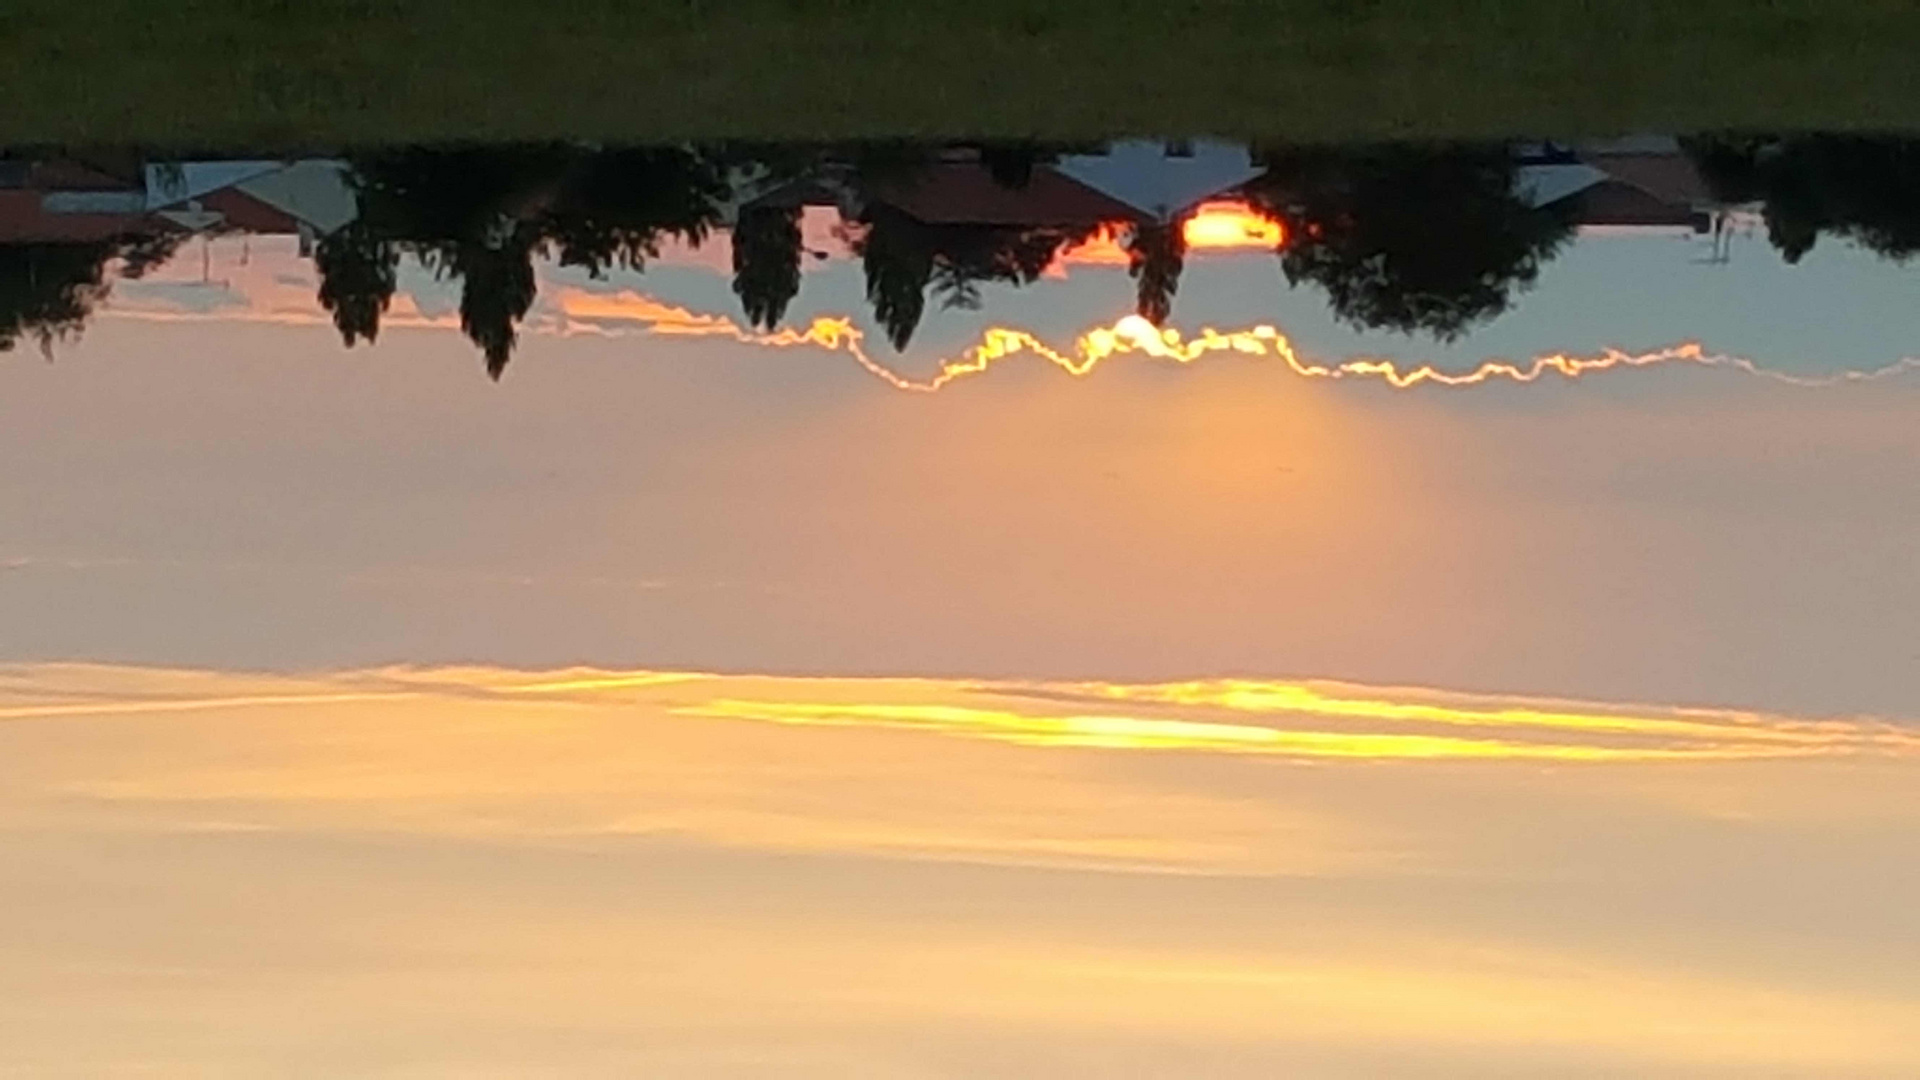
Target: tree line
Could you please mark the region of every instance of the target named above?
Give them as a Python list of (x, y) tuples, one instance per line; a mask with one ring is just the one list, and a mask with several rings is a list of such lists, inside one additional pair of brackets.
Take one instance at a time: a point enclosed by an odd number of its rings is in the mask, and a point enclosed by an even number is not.
[[(697, 244), (722, 227), (731, 228), (734, 290), (748, 325), (778, 327), (799, 288), (804, 256), (799, 214), (825, 178), (855, 214), (854, 245), (874, 317), (895, 349), (906, 349), (929, 305), (977, 307), (986, 283), (1030, 284), (1068, 247), (1088, 240), (1096, 224), (1005, 226), (929, 224), (873, 194), (878, 187), (911, 185), (939, 160), (940, 146), (903, 142), (802, 146), (783, 144), (591, 148), (564, 144), (493, 147), (404, 147), (350, 155), (350, 176), (360, 204), (357, 220), (317, 242), (318, 299), (347, 345), (376, 340), (405, 256), (460, 286), (460, 325), (496, 378), (506, 368), (536, 291), (535, 260), (547, 258), (597, 274), (612, 268), (643, 271), (669, 238)], [(1286, 241), (1275, 254), (1282, 280), (1322, 292), (1337, 317), (1354, 326), (1453, 339), (1505, 312), (1575, 232), (1570, 205), (1532, 206), (1517, 193), (1517, 160), (1504, 143), (1452, 143), (1325, 147), (1268, 146), (1254, 154), (1266, 171), (1241, 194), (1285, 227)], [(1823, 234), (1845, 239), (1901, 262), (1920, 251), (1920, 140), (1855, 135), (1713, 135), (1682, 143), (1720, 202), (1759, 205), (1772, 245), (1790, 262), (1798, 261)], [(0, 244), (0, 350), (30, 339), (45, 347), (80, 328), (109, 287), (109, 265), (131, 278), (165, 260), (181, 237), (164, 233), (86, 244)], [(1123, 239), (1138, 312), (1158, 324), (1171, 314), (1186, 256), (1180, 222), (1134, 221)], [(1077, 147), (1011, 141), (978, 146), (978, 161), (996, 185), (1019, 191), (1045, 165)]]

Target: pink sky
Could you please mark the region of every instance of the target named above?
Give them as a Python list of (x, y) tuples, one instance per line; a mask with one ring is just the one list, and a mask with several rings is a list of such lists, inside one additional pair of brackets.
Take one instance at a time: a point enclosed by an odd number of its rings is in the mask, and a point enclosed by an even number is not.
[[(1876, 1077), (1914, 1073), (1920, 944), (1912, 915), (1920, 654), (1920, 371), (1813, 386), (1692, 363), (1458, 388), (1302, 378), (1274, 360), (1227, 354), (1186, 366), (1123, 355), (1080, 380), (1027, 356), (929, 394), (899, 392), (839, 353), (688, 335), (564, 331), (565, 292), (549, 293), (503, 382), (489, 381), (431, 289), (370, 348), (342, 351), (297, 266), (262, 250), (133, 289), (49, 363), (29, 350), (0, 364), (0, 818), (0, 1073), (206, 1075), (1104, 1076), (1108, 1075)], [(1017, 299), (1049, 342), (1098, 324), (1115, 273), (1096, 269)], [(724, 319), (725, 285), (696, 268), (649, 300)], [(919, 373), (972, 327), (958, 317), (897, 363)]]

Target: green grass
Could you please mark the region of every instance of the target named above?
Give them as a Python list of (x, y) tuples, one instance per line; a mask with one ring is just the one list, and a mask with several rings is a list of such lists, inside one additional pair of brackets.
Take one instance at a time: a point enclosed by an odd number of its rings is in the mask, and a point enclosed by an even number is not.
[(1920, 2), (1912, 0), (637, 0), (9, 0), (0, 5), (0, 140), (309, 146), (368, 141), (471, 138), (831, 137), (935, 134), (1094, 136), (1126, 131), (1320, 138), (1408, 135), (1592, 134), (1655, 129), (1920, 127)]

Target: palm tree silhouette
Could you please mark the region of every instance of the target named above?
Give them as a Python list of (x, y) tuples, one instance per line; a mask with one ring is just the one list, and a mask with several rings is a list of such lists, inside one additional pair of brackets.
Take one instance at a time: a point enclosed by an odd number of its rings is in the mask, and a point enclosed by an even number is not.
[(465, 242), (435, 252), (446, 272), (463, 280), (459, 308), (462, 330), (482, 351), (489, 376), (497, 381), (501, 377), (517, 342), (517, 325), (524, 317), (535, 298), (536, 286), (532, 260), (537, 237), (530, 228), (522, 226), (493, 242)]
[(439, 275), (459, 281), (462, 331), (481, 349), (490, 375), (500, 378), (518, 342), (517, 329), (536, 297), (533, 258), (552, 252), (563, 265), (584, 267), (596, 276), (613, 267), (641, 270), (669, 234), (698, 244), (718, 222), (718, 201), (727, 189), (718, 166), (691, 148), (667, 147), (600, 150), (538, 144), (489, 148), (409, 148), (363, 156), (350, 162), (361, 215), (352, 225), (322, 240), (316, 252), (321, 298), (347, 345), (376, 339), (381, 316), (393, 296), (400, 254), (411, 254)]
[(800, 225), (802, 207), (771, 206), (749, 207), (741, 211), (732, 232), (733, 292), (740, 298), (749, 326), (771, 330), (779, 323), (800, 285), (803, 246)]
[(1162, 325), (1170, 315), (1173, 301), (1184, 266), (1185, 244), (1183, 222), (1177, 220), (1172, 222), (1143, 222), (1136, 225), (1127, 245), (1130, 275), (1136, 281), (1137, 313), (1156, 326)]
[(398, 245), (373, 234), (364, 221), (356, 221), (319, 240), (314, 255), (320, 282), (318, 297), (321, 304), (328, 311), (345, 344), (350, 347), (363, 338), (370, 343), (377, 339), (381, 320), (397, 288)]
[(925, 310), (926, 291), (934, 273), (934, 254), (925, 226), (902, 212), (882, 204), (868, 208), (865, 232), (858, 244), (866, 282), (866, 295), (887, 337), (896, 350), (905, 350)]

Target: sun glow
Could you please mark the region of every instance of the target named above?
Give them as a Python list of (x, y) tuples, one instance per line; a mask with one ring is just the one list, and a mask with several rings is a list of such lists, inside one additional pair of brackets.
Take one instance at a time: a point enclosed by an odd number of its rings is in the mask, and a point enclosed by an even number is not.
[(1281, 223), (1240, 202), (1213, 202), (1200, 205), (1183, 223), (1183, 235), (1189, 249), (1227, 249), (1246, 248), (1273, 251), (1284, 246), (1287, 232)]
[[(1181, 222), (1182, 235), (1189, 252), (1248, 250), (1275, 251), (1284, 245), (1287, 233), (1283, 224), (1238, 201), (1215, 201), (1202, 204)], [(1090, 237), (1060, 253), (1054, 269), (1062, 274), (1067, 265), (1126, 266), (1131, 261), (1126, 246), (1129, 227), (1124, 224), (1109, 224), (1101, 228)]]
[[(851, 315), (822, 315), (805, 324), (763, 333), (724, 312), (695, 310), (630, 289), (607, 291), (554, 283), (522, 324), (527, 333), (717, 337), (765, 348), (801, 348), (843, 354), (876, 378), (901, 391), (931, 392), (1023, 353), (1078, 378), (1106, 361), (1126, 355), (1186, 365), (1216, 353), (1273, 363), (1304, 379), (1379, 381), (1400, 390), (1423, 386), (1464, 387), (1493, 382), (1532, 383), (1554, 374), (1570, 380), (1601, 371), (1669, 366), (1722, 368), (1787, 384), (1810, 387), (1874, 380), (1920, 369), (1920, 358), (1903, 358), (1880, 368), (1809, 378), (1766, 369), (1746, 357), (1709, 351), (1703, 343), (1689, 339), (1646, 352), (1545, 353), (1526, 359), (1490, 358), (1467, 370), (1453, 370), (1377, 357), (1318, 358), (1299, 348), (1278, 324), (1266, 322), (1226, 329), (1203, 327), (1194, 332), (1159, 326), (1130, 313), (1061, 342), (1015, 326), (989, 326), (970, 346), (917, 367), (928, 374), (910, 374), (868, 352), (866, 332)], [(278, 280), (261, 277), (271, 265), (262, 259), (259, 271), (231, 267), (249, 303), (201, 311), (153, 300), (109, 303), (102, 315), (151, 322), (248, 322), (325, 327), (330, 318), (311, 303), (310, 294), (287, 296)], [(1207, 204), (1184, 224), (1190, 247), (1198, 250), (1269, 249), (1286, 241), (1285, 228), (1239, 203)], [(428, 314), (405, 292), (397, 294), (382, 323), (396, 327), (458, 331), (461, 323), (455, 313)], [(1109, 229), (1060, 257), (1074, 264), (1127, 263), (1122, 234)]]
[(516, 671), (490, 668), (389, 668), (344, 672), (322, 678), (234, 681), (214, 673), (126, 669), (86, 665), (34, 665), (0, 668), (0, 677), (17, 691), (0, 720), (210, 713), (303, 707), (332, 715), (344, 708), (430, 709), (436, 701), (611, 709), (652, 708), (674, 716), (799, 726), (896, 729), (1044, 747), (1266, 755), (1300, 759), (1461, 759), (1551, 762), (1646, 762), (1829, 757), (1920, 758), (1920, 735), (1907, 725), (1870, 718), (1809, 718), (1730, 709), (1618, 704), (1308, 680), (1223, 679), (1165, 683), (1017, 681), (745, 675), (663, 670)]
[(876, 360), (865, 348), (865, 333), (847, 316), (816, 317), (806, 328), (761, 332), (747, 329), (726, 316), (688, 311), (630, 292), (610, 294), (564, 289), (558, 302), (569, 332), (605, 332), (637, 324), (647, 333), (675, 336), (719, 336), (754, 345), (780, 348), (805, 347), (846, 354), (869, 373), (902, 391), (932, 392), (1014, 356), (1027, 353), (1075, 377), (1084, 377), (1110, 358), (1129, 354), (1186, 365), (1215, 353), (1278, 361), (1297, 377), (1333, 380), (1376, 380), (1400, 390), (1424, 385), (1463, 387), (1498, 381), (1533, 383), (1552, 373), (1572, 380), (1594, 372), (1678, 364), (1726, 368), (1795, 385), (1816, 386), (1872, 379), (1920, 368), (1920, 360), (1909, 358), (1871, 372), (1852, 371), (1825, 378), (1804, 378), (1763, 369), (1747, 358), (1709, 352), (1699, 342), (1686, 342), (1639, 354), (1612, 349), (1588, 355), (1545, 354), (1527, 361), (1487, 360), (1469, 371), (1449, 372), (1425, 364), (1404, 366), (1389, 359), (1314, 360), (1299, 350), (1277, 326), (1266, 324), (1224, 331), (1208, 327), (1189, 337), (1176, 329), (1157, 327), (1138, 314), (1125, 315), (1112, 324), (1087, 331), (1066, 348), (1056, 348), (1029, 331), (999, 326), (986, 328), (975, 345), (939, 361), (933, 374), (916, 380)]

